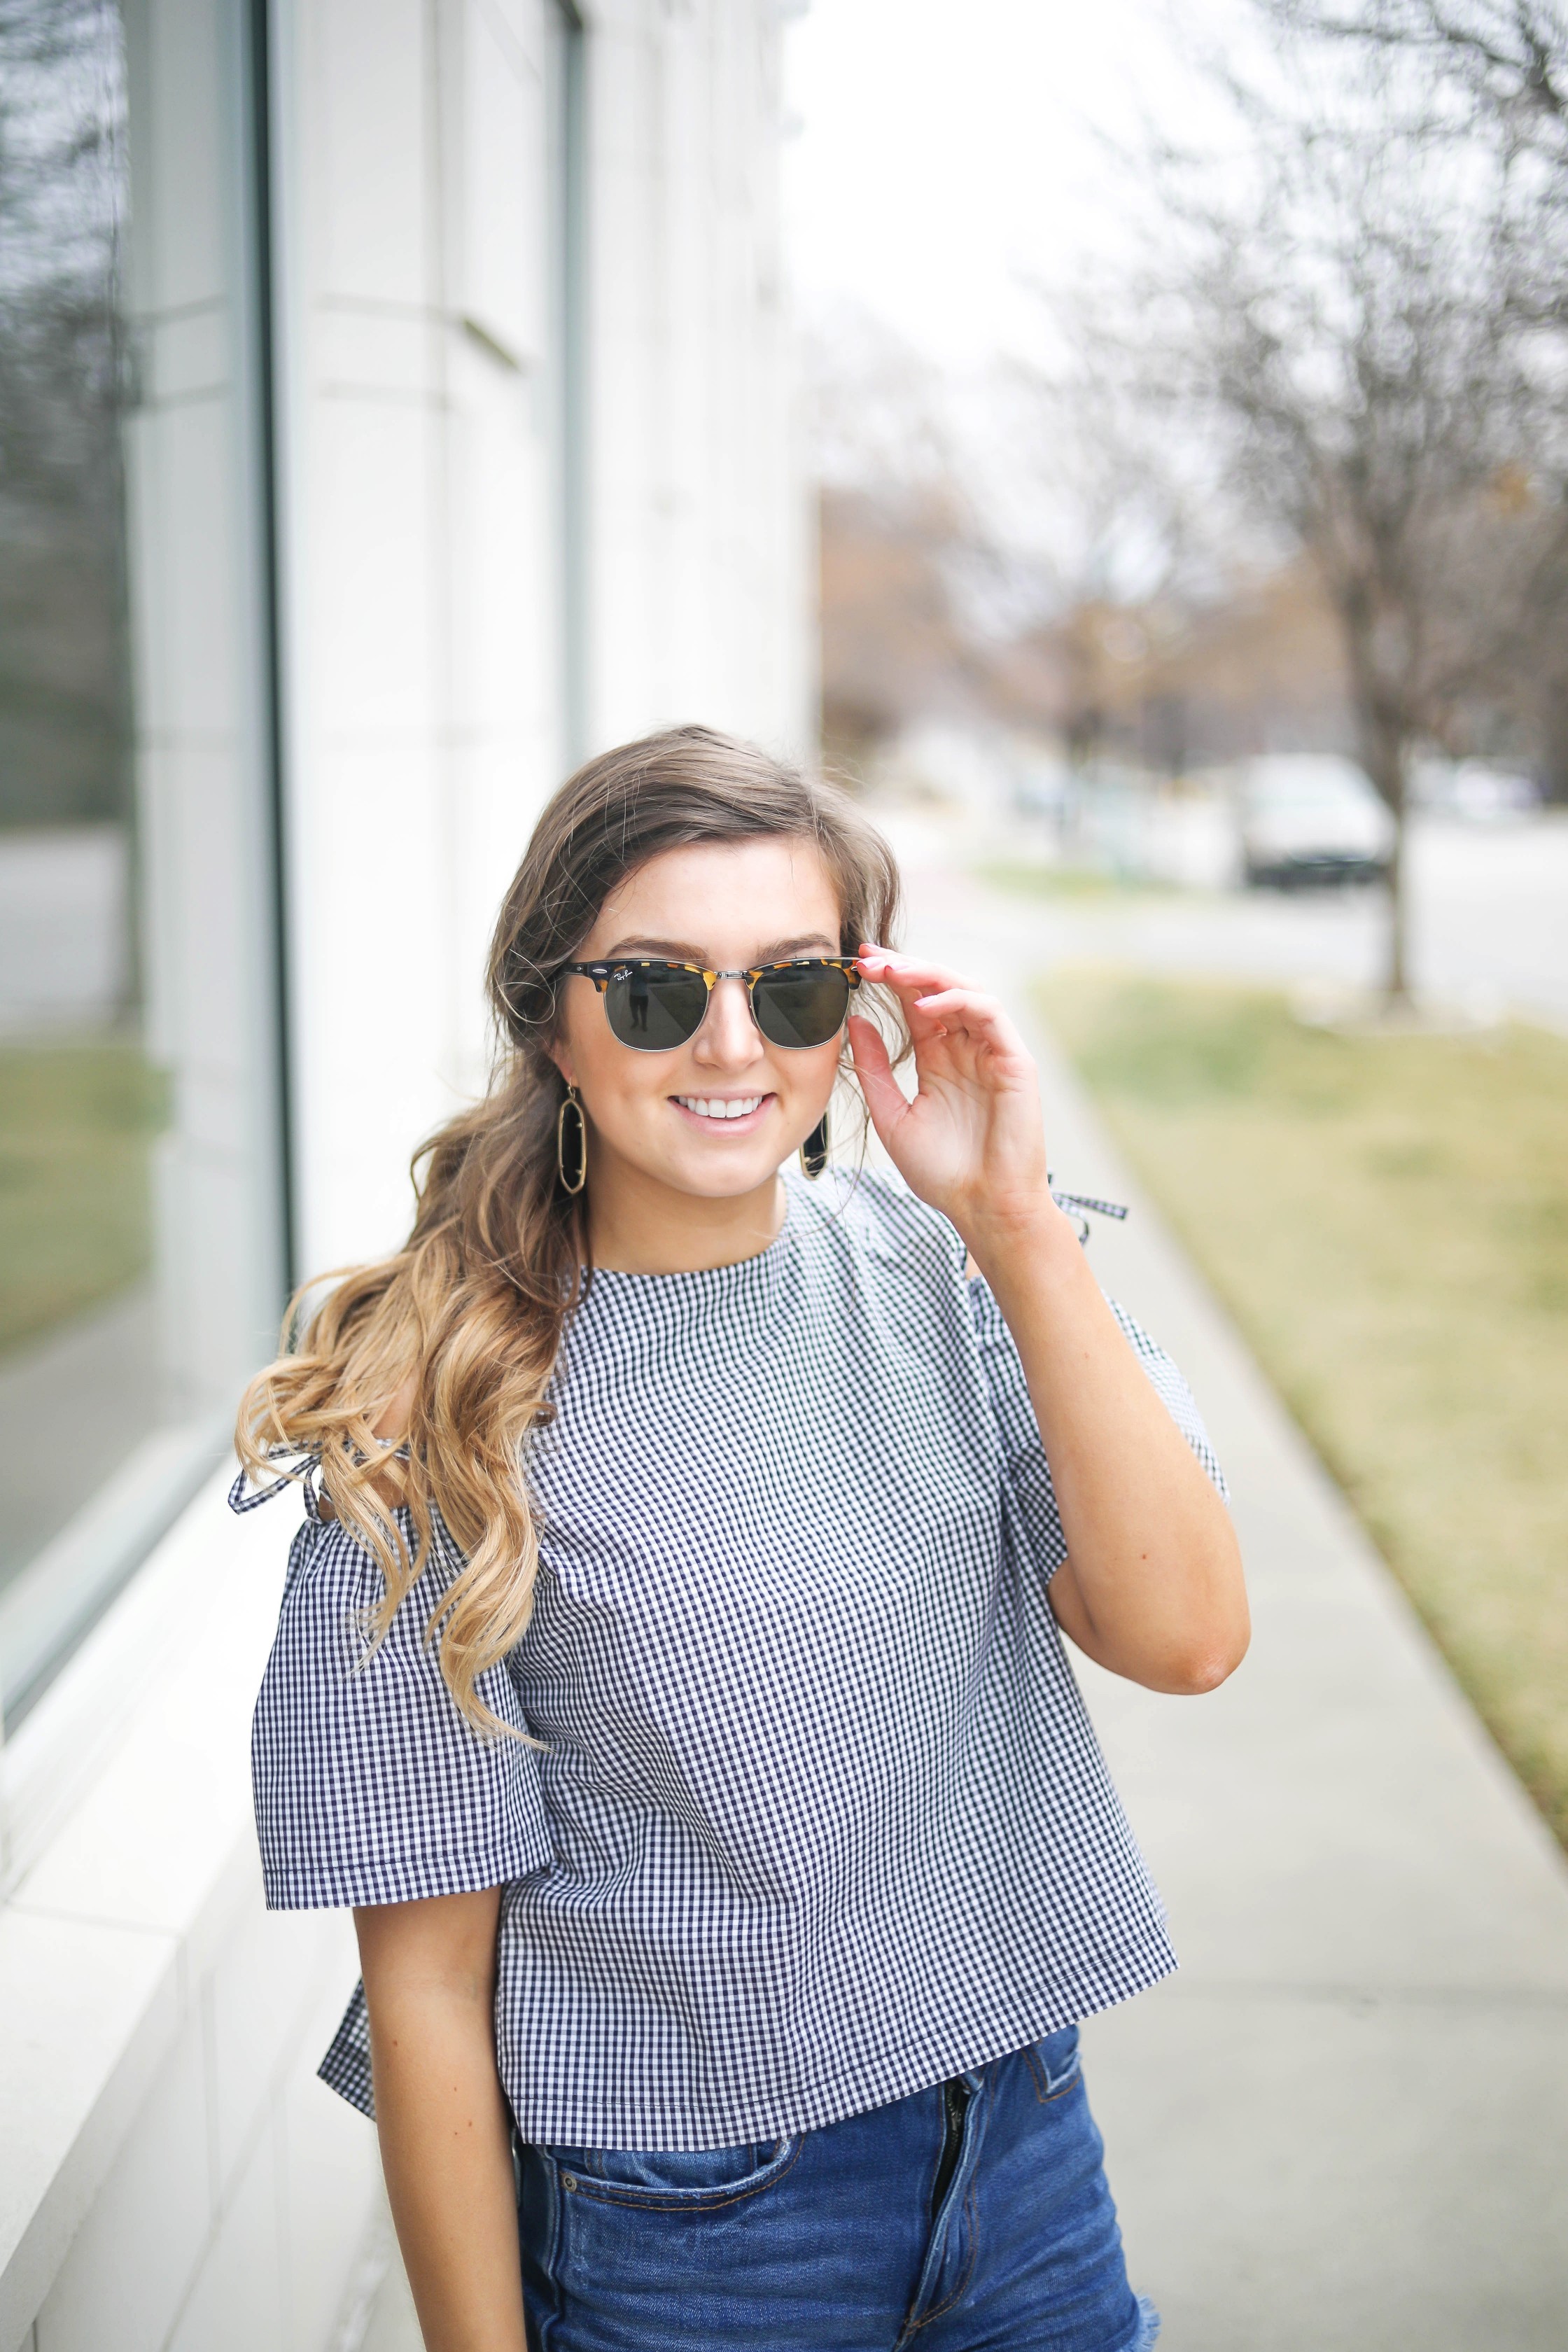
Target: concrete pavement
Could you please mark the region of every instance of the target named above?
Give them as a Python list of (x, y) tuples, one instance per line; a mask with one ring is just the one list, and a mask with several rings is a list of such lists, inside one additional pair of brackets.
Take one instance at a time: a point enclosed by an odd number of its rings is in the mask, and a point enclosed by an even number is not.
[[(1568, 1867), (1375, 1553), (1220, 1311), (1128, 1174), (1056, 1048), (1029, 1023), (1043, 1074), (1054, 1171), (1073, 1187), (1135, 1204), (1125, 1228), (1098, 1223), (1091, 1248), (1101, 1280), (1170, 1348), (1194, 1387), (1230, 1482), (1249, 1570), (1257, 1628), (1251, 1656), (1229, 1685), (1201, 1700), (1162, 1699), (1083, 1665), (1082, 1681), (1131, 1814), (1170, 1908), (1182, 1974), (1088, 2029), (1088, 2070), (1137, 2285), (1163, 2308), (1167, 2352), (1556, 2352), (1568, 2345)], [(955, 876), (913, 876), (910, 942), (997, 988), (1027, 1017), (1028, 940), (991, 895)]]

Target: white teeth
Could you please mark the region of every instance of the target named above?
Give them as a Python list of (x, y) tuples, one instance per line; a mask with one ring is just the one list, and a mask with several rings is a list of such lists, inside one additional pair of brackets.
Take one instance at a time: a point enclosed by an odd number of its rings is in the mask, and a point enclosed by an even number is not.
[(718, 1119), (737, 1118), (750, 1114), (759, 1108), (764, 1097), (724, 1098), (709, 1098), (679, 1097), (676, 1099), (685, 1108), (698, 1116)]

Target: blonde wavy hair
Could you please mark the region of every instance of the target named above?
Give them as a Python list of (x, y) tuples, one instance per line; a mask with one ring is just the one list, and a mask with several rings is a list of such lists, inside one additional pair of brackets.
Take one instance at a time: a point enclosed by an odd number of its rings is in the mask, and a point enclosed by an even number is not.
[[(408, 1242), (393, 1256), (307, 1283), (289, 1304), (279, 1358), (249, 1383), (239, 1411), (236, 1450), (253, 1479), (319, 1470), (332, 1509), (381, 1566), (385, 1591), (365, 1626), (373, 1646), (382, 1641), (445, 1529), (462, 1558), (424, 1629), (455, 1702), (476, 1732), (492, 1736), (507, 1729), (479, 1696), (479, 1682), (521, 1638), (531, 1614), (540, 1546), (524, 1471), (530, 1435), (552, 1416), (548, 1392), (567, 1319), (591, 1276), (584, 1202), (559, 1184), (555, 1127), (565, 1087), (548, 1049), (559, 1033), (559, 982), (613, 889), (648, 860), (680, 845), (769, 836), (810, 839), (822, 856), (838, 893), (842, 953), (868, 939), (891, 944), (900, 900), (897, 868), (887, 846), (846, 797), (747, 744), (699, 727), (680, 727), (621, 747), (586, 763), (557, 792), (541, 815), (499, 916), (486, 972), (497, 1045), (486, 1096), (441, 1127), (414, 1156), (416, 1210)], [(375, 1433), (395, 1404), (405, 1443), (394, 1452)]]

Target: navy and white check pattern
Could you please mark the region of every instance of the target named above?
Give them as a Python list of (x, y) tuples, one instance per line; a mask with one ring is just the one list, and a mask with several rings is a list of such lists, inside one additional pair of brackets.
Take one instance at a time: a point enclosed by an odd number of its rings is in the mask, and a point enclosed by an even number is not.
[[(900, 2097), (1129, 1997), (1174, 1967), (1160, 1906), (1111, 1786), (1045, 1596), (1066, 1547), (1015, 1343), (950, 1225), (898, 1187), (866, 1177), (791, 1185), (785, 1230), (760, 1257), (689, 1276), (596, 1275), (569, 1328), (553, 1390), (559, 1411), (528, 1465), (542, 1518), (542, 1572), (530, 1631), (483, 1688), (495, 1712), (543, 1745), (478, 1739), (454, 1710), (422, 1630), (452, 1566), (449, 1540), (367, 1664), (358, 1622), (380, 1594), (379, 1570), (342, 1527), (309, 1514), (292, 1549), (279, 1628), (255, 1717), (254, 1790), (270, 1906), (374, 1905), (504, 1884), (496, 2015), (500, 2071), (523, 2137), (545, 2143), (700, 2149), (806, 2130)], [(1219, 1476), (1191, 1397), (1171, 1360), (1119, 1309), (1121, 1326), (1211, 1476)], [(372, 2104), (363, 2000), (358, 1995), (321, 2072), (367, 2113)]]

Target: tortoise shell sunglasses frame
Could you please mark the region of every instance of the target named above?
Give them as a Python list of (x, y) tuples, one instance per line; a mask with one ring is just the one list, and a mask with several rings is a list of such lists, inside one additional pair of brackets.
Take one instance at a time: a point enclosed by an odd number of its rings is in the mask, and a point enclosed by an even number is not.
[(856, 959), (841, 957), (787, 961), (758, 967), (715, 971), (691, 963), (628, 958), (566, 964), (564, 971), (591, 979), (604, 1000), (611, 1032), (630, 1049), (652, 1052), (674, 1050), (694, 1038), (705, 1020), (715, 984), (723, 978), (740, 978), (745, 982), (752, 1016), (763, 1038), (785, 1050), (808, 1050), (826, 1043), (842, 1029), (852, 993), (862, 984)]

